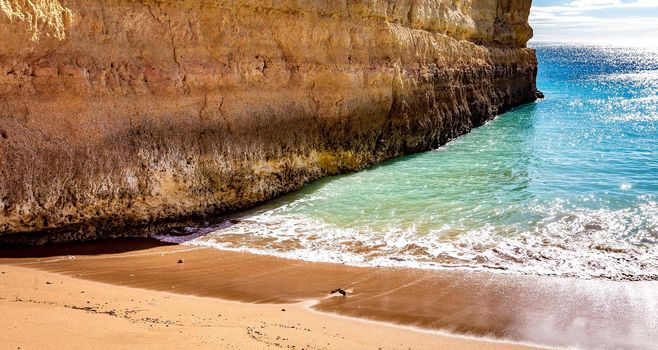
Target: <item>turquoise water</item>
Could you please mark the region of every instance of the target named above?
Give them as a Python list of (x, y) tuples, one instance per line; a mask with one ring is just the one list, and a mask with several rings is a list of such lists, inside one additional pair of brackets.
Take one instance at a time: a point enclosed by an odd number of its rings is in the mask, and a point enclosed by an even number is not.
[(396, 159), (360, 173), (325, 179), (240, 216), (241, 222), (196, 239), (189, 243), (317, 261), (338, 262), (359, 265), (486, 269), (506, 272), (616, 279), (658, 279), (658, 52), (652, 50), (542, 45), (537, 47), (540, 69), (537, 86), (546, 94), (546, 99), (516, 109), (435, 151)]

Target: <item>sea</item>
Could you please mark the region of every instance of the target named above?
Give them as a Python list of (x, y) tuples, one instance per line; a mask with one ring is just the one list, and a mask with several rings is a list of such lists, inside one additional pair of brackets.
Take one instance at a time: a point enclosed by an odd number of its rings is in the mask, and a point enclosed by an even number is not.
[(538, 88), (546, 94), (544, 99), (514, 109), (436, 150), (394, 159), (361, 172), (322, 179), (294, 192), (237, 215), (220, 225), (202, 230), (190, 228), (184, 244), (279, 256), (286, 258), (364, 266), (477, 270), (503, 273), (613, 280), (658, 280), (658, 49), (610, 47), (546, 43), (534, 45), (539, 63)]

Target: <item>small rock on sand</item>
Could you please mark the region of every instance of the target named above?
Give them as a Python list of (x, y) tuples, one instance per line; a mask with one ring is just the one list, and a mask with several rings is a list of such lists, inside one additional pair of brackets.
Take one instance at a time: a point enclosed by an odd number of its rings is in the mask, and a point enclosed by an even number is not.
[(183, 259), (179, 259), (178, 262), (178, 264), (180, 264), (184, 263), (184, 260)]
[(333, 290), (329, 293), (332, 294), (338, 293), (341, 294), (343, 296), (347, 296), (347, 292), (341, 288), (338, 288)]

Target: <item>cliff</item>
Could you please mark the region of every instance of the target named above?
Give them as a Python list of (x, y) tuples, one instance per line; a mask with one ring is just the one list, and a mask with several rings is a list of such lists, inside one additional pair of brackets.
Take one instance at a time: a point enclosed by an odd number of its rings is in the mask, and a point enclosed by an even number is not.
[(0, 238), (3, 242), (80, 240), (140, 233), (142, 228), (193, 217), (215, 215), (243, 208), (295, 189), (323, 176), (362, 169), (388, 158), (431, 149), (467, 132), (510, 107), (535, 100), (536, 57), (533, 50), (524, 47), (533, 32), (527, 22), (531, 0), (226, 0), (0, 0)]

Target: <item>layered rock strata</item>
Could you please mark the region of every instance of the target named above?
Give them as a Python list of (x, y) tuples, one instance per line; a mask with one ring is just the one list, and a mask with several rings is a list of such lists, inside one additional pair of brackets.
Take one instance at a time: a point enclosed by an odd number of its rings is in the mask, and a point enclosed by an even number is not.
[(296, 189), (323, 176), (359, 170), (388, 158), (428, 150), (467, 132), (509, 108), (535, 100), (537, 64), (534, 51), (525, 47), (533, 32), (527, 22), (531, 0), (349, 0), (315, 1), (285, 0), (0, 0), (0, 241), (29, 241), (37, 243), (116, 236), (146, 232), (138, 229), (187, 218), (215, 215), (240, 209)]

